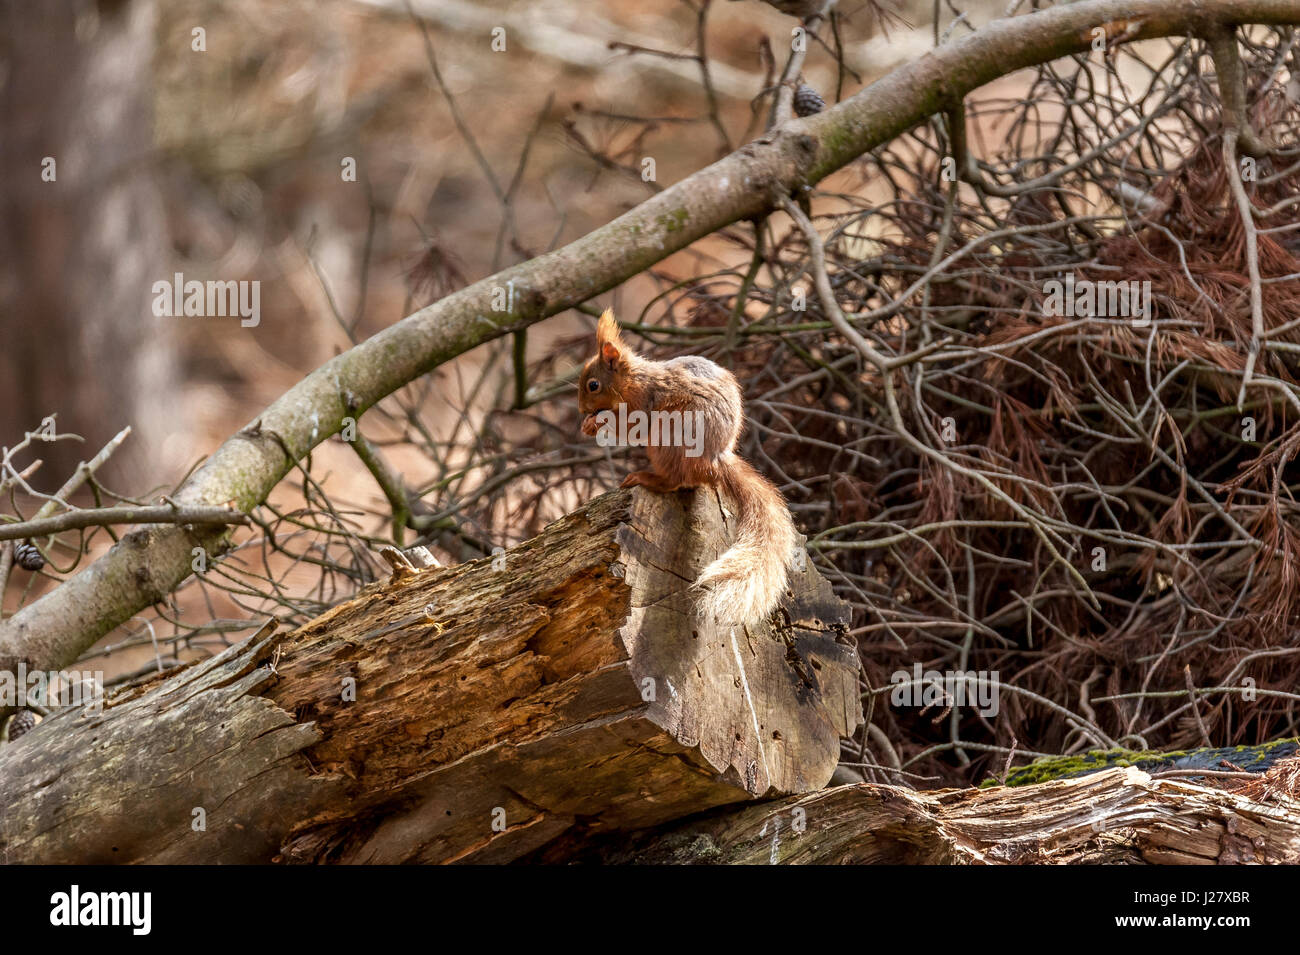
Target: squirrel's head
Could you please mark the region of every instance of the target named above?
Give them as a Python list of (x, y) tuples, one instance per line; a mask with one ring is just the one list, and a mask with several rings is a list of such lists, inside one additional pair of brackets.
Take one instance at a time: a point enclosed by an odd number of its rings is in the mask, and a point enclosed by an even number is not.
[(621, 338), (619, 328), (611, 310), (607, 309), (600, 317), (597, 330), (597, 354), (585, 364), (579, 380), (579, 410), (584, 416), (584, 431), (588, 427), (587, 420), (600, 411), (614, 409), (625, 400), (624, 390), (626, 373), (634, 357)]

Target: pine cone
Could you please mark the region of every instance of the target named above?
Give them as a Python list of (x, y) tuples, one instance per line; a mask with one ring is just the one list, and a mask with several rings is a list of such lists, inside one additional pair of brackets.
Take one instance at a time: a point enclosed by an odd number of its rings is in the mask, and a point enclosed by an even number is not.
[(41, 570), (45, 565), (45, 559), (36, 546), (29, 540), (16, 541), (13, 547), (13, 556), (18, 565), (28, 571), (33, 572)]
[(16, 713), (9, 722), (8, 733), (8, 738), (11, 743), (34, 728), (37, 722), (36, 714), (32, 711), (24, 709)]
[(800, 84), (795, 93), (793, 100), (793, 107), (796, 114), (800, 117), (806, 117), (822, 111), (826, 106), (825, 102), (815, 89), (805, 84)]

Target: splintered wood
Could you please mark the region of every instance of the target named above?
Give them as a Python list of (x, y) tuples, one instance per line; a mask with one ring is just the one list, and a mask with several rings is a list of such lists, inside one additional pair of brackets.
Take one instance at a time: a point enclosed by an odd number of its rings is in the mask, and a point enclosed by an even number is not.
[(1025, 786), (918, 792), (894, 786), (855, 784), (742, 808), (725, 809), (699, 820), (579, 846), (564, 838), (536, 856), (535, 861), (665, 864), (924, 864), (1300, 864), (1300, 801), (1280, 795), (1269, 801), (1181, 780), (1157, 779), (1134, 767), (1112, 769), (1081, 777)]
[(295, 632), (252, 639), (215, 658), (115, 696), (98, 713), (62, 711), (0, 753), (0, 789), (7, 801), (0, 819), (0, 858), (10, 862), (500, 862), (512, 860), (556, 840), (649, 827), (723, 804), (815, 791), (831, 779), (840, 741), (861, 723), (856, 654), (846, 640), (847, 609), (811, 567), (792, 575), (791, 594), (773, 627), (721, 628), (696, 619), (690, 586), (699, 570), (728, 546), (730, 518), (712, 491), (659, 495), (638, 490), (602, 496), (511, 551), (461, 566), (395, 574)]

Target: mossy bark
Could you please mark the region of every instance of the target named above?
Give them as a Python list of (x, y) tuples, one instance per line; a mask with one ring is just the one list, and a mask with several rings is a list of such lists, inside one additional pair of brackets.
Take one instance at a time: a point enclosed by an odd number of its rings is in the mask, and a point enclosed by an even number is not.
[[(1264, 772), (1279, 760), (1293, 756), (1300, 750), (1300, 739), (1273, 740), (1265, 744), (1224, 747), (1205, 747), (1188, 750), (1168, 751), (1095, 750), (1073, 755), (1041, 758), (1026, 766), (1018, 767), (1006, 774), (1005, 784), (1009, 786), (1029, 785), (1059, 779), (1072, 778), (1114, 767), (1133, 766), (1148, 772), (1176, 769), (1222, 771)], [(988, 780), (981, 786), (988, 787), (996, 784), (996, 780)]]

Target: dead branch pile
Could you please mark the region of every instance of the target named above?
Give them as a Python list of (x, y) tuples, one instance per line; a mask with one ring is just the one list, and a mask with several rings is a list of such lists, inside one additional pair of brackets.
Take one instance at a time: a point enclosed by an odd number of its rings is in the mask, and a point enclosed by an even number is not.
[[(1300, 553), (1296, 503), (1300, 329), (1300, 155), (1290, 36), (1262, 32), (1244, 47), (1250, 123), (1277, 147), (1268, 157), (1248, 157), (1226, 122), (1210, 57), (1200, 43), (1154, 44), (1041, 68), (1020, 98), (987, 100), (916, 131), (860, 163), (854, 191), (813, 198), (830, 287), (853, 329), (891, 364), (885, 374), (839, 329), (815, 289), (819, 256), (803, 229), (760, 223), (751, 267), (665, 290), (664, 302), (681, 327), (645, 329), (665, 353), (692, 350), (732, 364), (747, 383), (751, 416), (747, 452), (782, 483), (824, 569), (854, 606), (873, 725), (846, 755), (872, 778), (896, 779), (899, 771), (972, 781), (1001, 771), (1010, 753), (1059, 753), (1117, 746), (1143, 749), (1245, 743), (1295, 735), (1300, 648), (1295, 645)], [(967, 707), (890, 705), (891, 675), (924, 670), (997, 673), (1001, 706), (988, 719)], [(1149, 293), (1149, 313), (1117, 311), (1105, 282)], [(965, 123), (973, 140), (1003, 144), (978, 163), (950, 138), (954, 123)], [(1252, 212), (1244, 225), (1239, 190)]]

